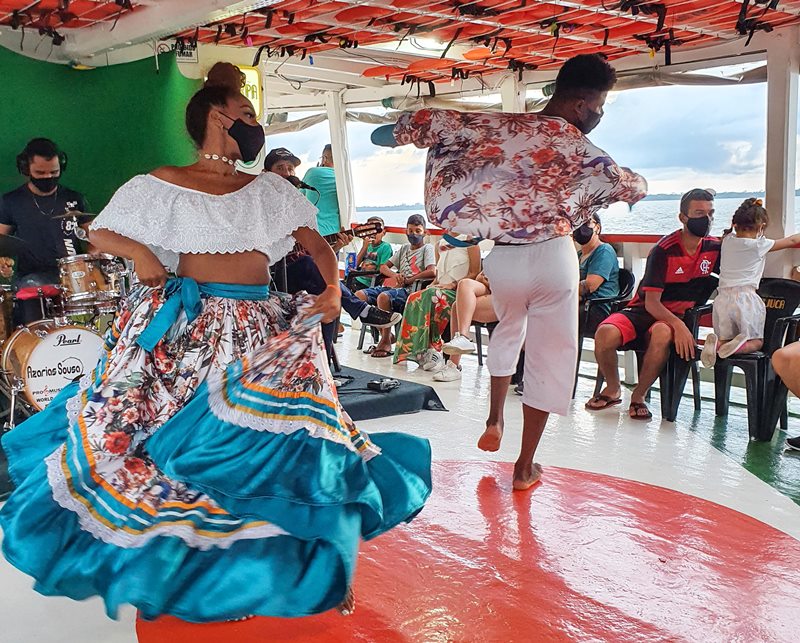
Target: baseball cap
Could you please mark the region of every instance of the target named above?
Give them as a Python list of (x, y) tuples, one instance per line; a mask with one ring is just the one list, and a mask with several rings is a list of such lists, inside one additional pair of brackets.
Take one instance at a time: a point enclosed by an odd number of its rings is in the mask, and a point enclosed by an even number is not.
[(268, 153), (265, 159), (264, 166), (265, 170), (269, 170), (275, 163), (281, 160), (288, 160), (292, 162), (295, 167), (299, 166), (301, 164), (301, 160), (292, 153), (287, 148), (275, 148)]

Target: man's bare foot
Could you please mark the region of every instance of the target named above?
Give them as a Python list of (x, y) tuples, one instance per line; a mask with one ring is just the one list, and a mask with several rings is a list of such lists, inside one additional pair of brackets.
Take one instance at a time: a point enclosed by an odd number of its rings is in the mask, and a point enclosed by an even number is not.
[(515, 467), (513, 482), (513, 486), (514, 490), (525, 490), (529, 489), (539, 482), (542, 474), (542, 467), (538, 463), (534, 463), (529, 466), (521, 468), (516, 464)]
[(355, 610), (355, 597), (352, 588), (348, 588), (347, 594), (342, 602), (337, 608), (341, 615), (346, 616), (351, 615)]
[(490, 452), (495, 452), (499, 450), (503, 434), (503, 424), (487, 424), (486, 429), (479, 439), (477, 445), (479, 449)]

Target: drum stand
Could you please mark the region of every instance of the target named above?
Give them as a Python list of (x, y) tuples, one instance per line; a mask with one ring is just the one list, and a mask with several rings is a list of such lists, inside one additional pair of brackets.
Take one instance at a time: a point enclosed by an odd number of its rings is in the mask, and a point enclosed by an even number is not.
[(15, 375), (11, 375), (12, 381), (11, 386), (7, 383), (6, 378), (0, 377), (0, 394), (8, 400), (8, 408), (0, 411), (0, 419), (6, 418), (0, 429), (1, 434), (7, 432), (15, 428), (16, 424), (16, 414), (19, 413), (23, 419), (29, 418), (33, 413), (32, 409), (23, 401), (19, 394), (23, 390), (24, 386), (23, 381)]

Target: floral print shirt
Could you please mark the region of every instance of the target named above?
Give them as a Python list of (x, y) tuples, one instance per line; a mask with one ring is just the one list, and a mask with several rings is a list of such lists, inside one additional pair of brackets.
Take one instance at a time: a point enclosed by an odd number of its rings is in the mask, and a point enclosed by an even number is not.
[(426, 166), (425, 204), (429, 220), (449, 231), (509, 243), (532, 243), (568, 235), (597, 210), (618, 201), (634, 204), (646, 195), (647, 185), (643, 177), (620, 167), (603, 151), (592, 144), (578, 129), (561, 118), (527, 114), (505, 113), (466, 113), (450, 110), (425, 109), (402, 115), (393, 131), (397, 143), (429, 148)]

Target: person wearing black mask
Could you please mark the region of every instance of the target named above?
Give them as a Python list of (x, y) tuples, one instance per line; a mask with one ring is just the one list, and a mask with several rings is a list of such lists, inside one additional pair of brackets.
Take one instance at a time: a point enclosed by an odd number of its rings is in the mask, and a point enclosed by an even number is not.
[[(3, 195), (0, 201), (0, 234), (16, 234), (27, 244), (17, 259), (14, 286), (53, 284), (59, 283), (58, 258), (90, 251), (85, 232), (79, 225), (89, 223), (76, 217), (56, 218), (70, 210), (86, 212), (86, 200), (82, 194), (60, 184), (61, 177), (67, 165), (67, 157), (52, 140), (44, 138), (36, 138), (31, 140), (17, 157), (17, 170), (28, 179), (25, 184)], [(22, 324), (41, 317), (39, 302), (19, 302), (15, 310), (15, 323)]]
[(587, 410), (598, 410), (621, 403), (621, 387), (617, 363), (617, 350), (631, 342), (644, 341), (647, 347), (638, 383), (631, 395), (629, 415), (632, 419), (649, 420), (652, 416), (645, 402), (647, 393), (664, 368), (673, 344), (680, 357), (687, 360), (695, 358), (695, 338), (682, 319), (685, 312), (696, 304), (698, 297), (712, 289), (712, 274), (719, 271), (721, 243), (719, 239), (709, 236), (714, 216), (714, 191), (706, 189), (693, 189), (684, 194), (680, 202), (679, 218), (682, 228), (662, 238), (649, 252), (645, 272), (636, 295), (625, 309), (608, 317), (599, 327), (595, 336), (595, 358), (607, 384), (602, 391), (586, 403)]
[[(616, 253), (611, 245), (600, 240), (602, 227), (599, 215), (594, 212), (588, 220), (573, 232), (573, 239), (580, 247), (579, 254), (579, 298), (582, 305), (586, 300), (614, 297), (619, 294), (619, 267)], [(585, 330), (591, 333), (610, 312), (610, 304), (599, 304), (591, 308), (591, 317), (588, 321), (589, 327)], [(579, 316), (579, 332), (584, 332), (580, 325), (583, 320), (583, 315)]]

